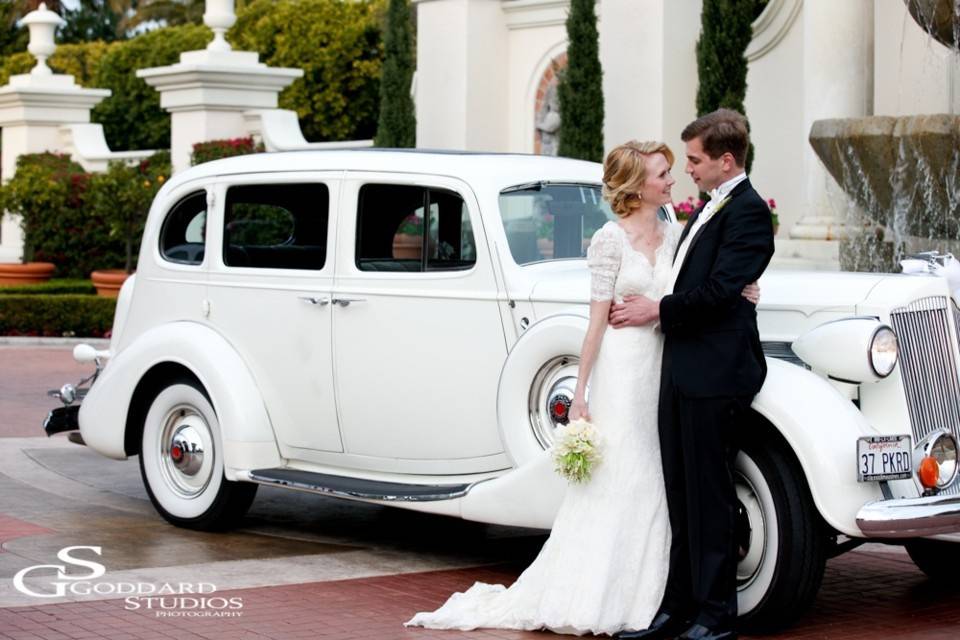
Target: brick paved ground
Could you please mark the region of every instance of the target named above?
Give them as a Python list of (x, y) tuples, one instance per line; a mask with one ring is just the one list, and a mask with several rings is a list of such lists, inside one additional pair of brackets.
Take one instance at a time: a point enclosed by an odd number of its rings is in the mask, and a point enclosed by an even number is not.
[[(148, 572), (164, 567), (190, 581), (221, 567), (218, 579), (231, 586), (217, 595), (243, 598), (242, 616), (234, 618), (158, 618), (152, 610), (125, 611), (122, 599), (0, 608), (0, 640), (67, 640), (102, 637), (111, 640), (192, 639), (264, 639), (549, 638), (552, 634), (503, 631), (443, 632), (402, 628), (402, 623), (419, 610), (434, 609), (452, 592), (467, 588), (476, 580), (510, 583), (535, 553), (539, 539), (453, 520), (307, 496), (262, 491), (242, 531), (214, 536), (191, 533), (162, 524), (142, 498), (134, 463), (96, 463), (84, 447), (42, 448), (56, 443), (38, 438), (30, 442), (14, 439), (0, 441), (0, 456), (6, 461), (0, 472), (0, 578), (9, 591), (11, 575), (21, 568), (54, 559), (55, 551), (66, 544), (103, 544), (109, 571)], [(960, 591), (943, 592), (928, 582), (903, 553), (874, 547), (862, 548), (830, 561), (822, 590), (812, 610), (794, 627), (777, 638), (847, 640), (885, 638), (940, 640), (960, 638)], [(54, 403), (44, 391), (87, 374), (88, 369), (72, 362), (68, 348), (0, 347), (0, 436), (38, 436), (40, 419)], [(250, 588), (233, 587), (280, 583), (239, 569), (244, 558), (259, 559), (258, 572), (292, 572), (297, 561), (307, 567), (287, 585)], [(479, 561), (513, 563), (463, 569), (408, 573), (417, 561), (440, 567), (476, 565)], [(384, 571), (386, 561), (394, 562), (398, 568)]]
[[(509, 582), (519, 573), (515, 565), (217, 592), (222, 596), (243, 598), (243, 615), (235, 618), (165, 618), (147, 610), (125, 611), (121, 600), (0, 609), (0, 637), (12, 640), (68, 640), (105, 637), (111, 640), (196, 639), (304, 639), (319, 640), (380, 638), (506, 639), (547, 638), (554, 634), (488, 630), (470, 632), (405, 629), (401, 624), (417, 611), (436, 607), (452, 592), (467, 589), (474, 581)], [(795, 627), (775, 636), (783, 640), (806, 639), (850, 640), (886, 638), (897, 639), (954, 640), (960, 636), (960, 593), (940, 593), (900, 554), (855, 551), (830, 561), (822, 590), (812, 610)]]

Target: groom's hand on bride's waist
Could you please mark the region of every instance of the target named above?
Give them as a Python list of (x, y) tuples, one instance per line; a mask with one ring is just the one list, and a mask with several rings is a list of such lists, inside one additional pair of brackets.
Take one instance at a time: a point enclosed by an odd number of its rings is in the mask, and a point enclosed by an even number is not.
[(659, 303), (644, 296), (626, 296), (623, 303), (615, 303), (611, 305), (609, 316), (609, 324), (616, 329), (631, 326), (645, 326), (659, 321)]

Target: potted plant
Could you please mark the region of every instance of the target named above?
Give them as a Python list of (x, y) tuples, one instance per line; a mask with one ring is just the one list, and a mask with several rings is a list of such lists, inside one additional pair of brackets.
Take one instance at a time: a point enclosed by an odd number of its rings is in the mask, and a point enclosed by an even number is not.
[(393, 257), (396, 259), (417, 259), (421, 257), (423, 237), (423, 218), (414, 213), (410, 213), (407, 217), (403, 219), (396, 232), (393, 242)]
[(109, 164), (106, 172), (92, 176), (87, 202), (94, 215), (101, 217), (108, 224), (111, 236), (121, 239), (124, 246), (124, 263), (122, 267), (96, 269), (89, 275), (100, 296), (116, 297), (123, 283), (135, 269), (136, 255), (149, 209), (154, 197), (170, 172), (170, 161), (168, 152), (159, 152), (133, 166), (120, 161), (114, 161)]

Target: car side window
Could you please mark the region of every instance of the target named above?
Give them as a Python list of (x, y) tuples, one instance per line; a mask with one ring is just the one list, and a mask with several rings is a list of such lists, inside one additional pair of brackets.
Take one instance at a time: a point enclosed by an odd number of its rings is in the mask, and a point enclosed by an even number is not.
[(324, 184), (259, 184), (234, 186), (227, 190), (224, 220), (223, 260), (226, 266), (237, 267), (319, 270), (325, 266), (329, 215), (329, 190)]
[(471, 269), (476, 261), (476, 247), (468, 210), (461, 196), (453, 191), (405, 185), (367, 184), (360, 188), (358, 209), (356, 265), (361, 271), (416, 272)]
[(196, 265), (202, 264), (205, 253), (205, 230), (207, 205), (205, 191), (200, 191), (186, 196), (176, 203), (168, 213), (161, 228), (160, 237), (160, 251), (165, 260), (179, 264)]

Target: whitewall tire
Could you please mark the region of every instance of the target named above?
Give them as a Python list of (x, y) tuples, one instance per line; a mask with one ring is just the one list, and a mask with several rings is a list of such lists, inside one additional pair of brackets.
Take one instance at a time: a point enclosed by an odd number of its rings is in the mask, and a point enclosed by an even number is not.
[(754, 632), (769, 632), (789, 626), (806, 611), (813, 602), (823, 577), (826, 558), (827, 538), (824, 526), (809, 494), (802, 471), (795, 460), (778, 440), (755, 438), (750, 434), (735, 462), (734, 478), (739, 507), (736, 537), (740, 559), (737, 570), (738, 607), (742, 628)]
[(141, 440), (140, 463), (141, 474), (148, 494), (157, 511), (168, 521), (178, 526), (203, 530), (214, 530), (227, 528), (246, 512), (256, 492), (257, 485), (227, 481), (224, 477), (220, 425), (212, 405), (204, 390), (195, 380), (184, 378), (169, 383), (157, 392), (151, 402), (144, 421)]

